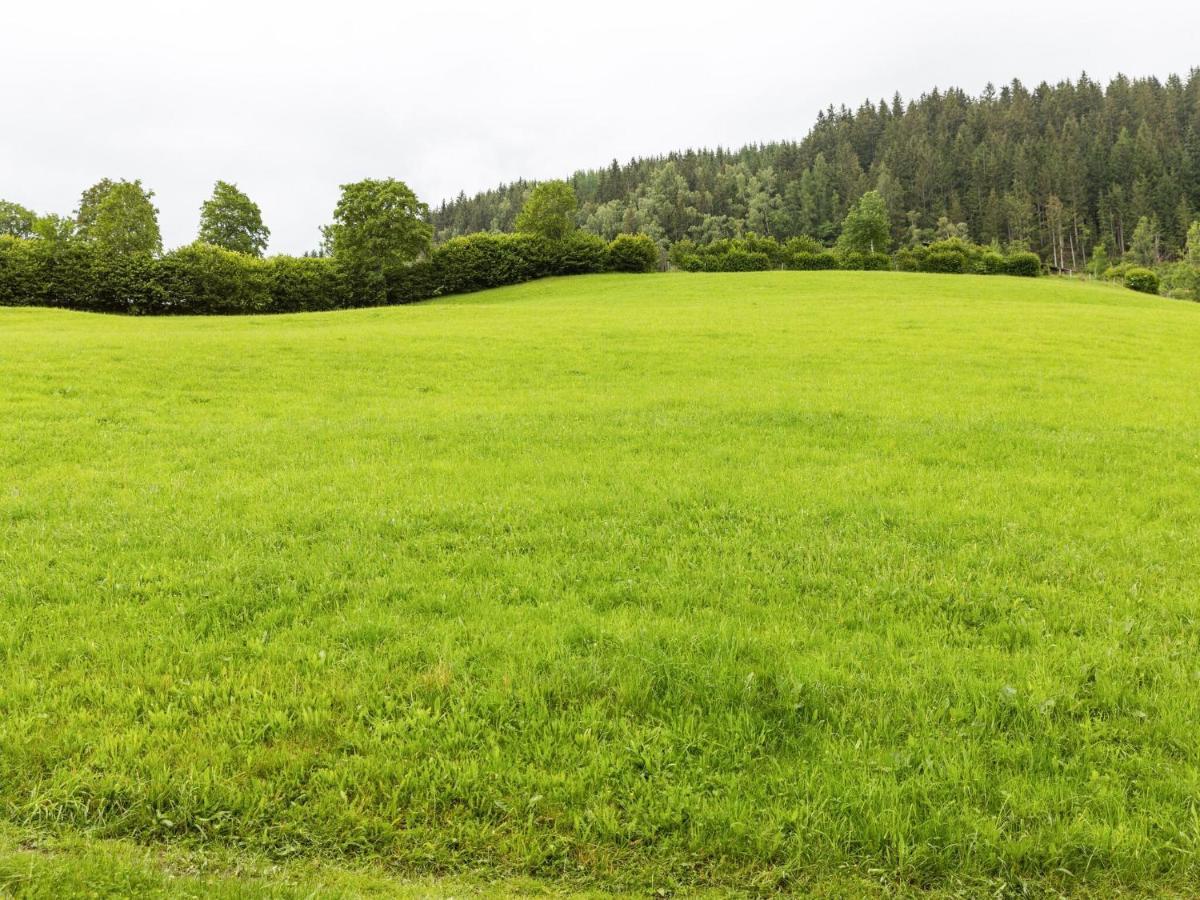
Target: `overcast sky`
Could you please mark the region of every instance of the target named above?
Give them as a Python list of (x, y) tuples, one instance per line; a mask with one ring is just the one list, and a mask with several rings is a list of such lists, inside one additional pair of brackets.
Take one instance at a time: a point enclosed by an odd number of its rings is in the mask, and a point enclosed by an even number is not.
[(316, 246), (344, 181), (391, 176), (405, 180), (429, 204), (516, 178), (562, 177), (579, 168), (687, 147), (801, 138), (823, 107), (955, 85), (977, 94), (987, 83), (1058, 81), (1085, 71), (1104, 81), (1115, 72), (1164, 77), (1200, 66), (1200, 1), (1146, 5), (1087, 2), (921, 3), (696, 3), (608, 0), (593, 3), (473, 2), (410, 5), (346, 0), (319, 3), (210, 0), (200, 3), (130, 0), (0, 0), (0, 56), (5, 74), (0, 117), (0, 196), (44, 212), (71, 213), (83, 188), (102, 177), (140, 178), (156, 192), (165, 243), (171, 247), (194, 239), (199, 208), (217, 178), (235, 182), (259, 203), (272, 233), (271, 252), (300, 252)]

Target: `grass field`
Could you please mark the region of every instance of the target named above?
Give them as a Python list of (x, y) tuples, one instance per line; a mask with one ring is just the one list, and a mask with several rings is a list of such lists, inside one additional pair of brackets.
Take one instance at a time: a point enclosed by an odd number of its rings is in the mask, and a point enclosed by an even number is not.
[(1190, 892), (1200, 867), (1200, 306), (1063, 281), (837, 272), (587, 277), (553, 280), (409, 307), (268, 318), (138, 319), (0, 308), (0, 891), (68, 894), (108, 875), (205, 893), (271, 889), (271, 871), (295, 872), (296, 890), (451, 892), (503, 878), (512, 889), (872, 892)]

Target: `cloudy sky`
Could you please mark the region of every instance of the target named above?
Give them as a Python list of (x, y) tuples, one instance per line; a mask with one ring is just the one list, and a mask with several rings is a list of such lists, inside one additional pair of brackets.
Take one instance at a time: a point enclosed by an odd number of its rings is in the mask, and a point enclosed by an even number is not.
[(366, 177), (401, 177), (429, 203), (519, 177), (542, 178), (670, 149), (802, 137), (823, 107), (958, 84), (971, 92), (1018, 77), (1029, 84), (1078, 76), (1183, 74), (1200, 63), (1200, 3), (1190, 0), (1141, 5), (1070, 0), (989, 4), (907, 2), (713, 4), (615, 0), (593, 3), (478, 2), (430, 3), (416, 10), (401, 2), (178, 2), (8, 0), (0, 13), (0, 60), (4, 60), (3, 112), (0, 116), (0, 196), (44, 212), (70, 213), (84, 187), (102, 177), (140, 178), (155, 191), (168, 247), (193, 240), (200, 206), (217, 178), (235, 182), (260, 204), (273, 234), (271, 252), (299, 252), (314, 247), (337, 199), (339, 183)]

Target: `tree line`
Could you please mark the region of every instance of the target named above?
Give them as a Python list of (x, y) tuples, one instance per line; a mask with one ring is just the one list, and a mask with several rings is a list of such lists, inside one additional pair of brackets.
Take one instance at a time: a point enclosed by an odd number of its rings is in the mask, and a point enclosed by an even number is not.
[[(1109, 259), (1121, 258), (1132, 250), (1139, 227), (1154, 245), (1154, 264), (1180, 257), (1200, 205), (1200, 68), (1186, 77), (1130, 79), (1120, 75), (1103, 87), (1086, 76), (1031, 90), (1018, 81), (973, 97), (958, 89), (931, 92), (906, 103), (900, 98), (823, 111), (804, 140), (747, 146), (740, 149), (688, 150), (575, 173), (569, 180), (579, 198), (578, 226), (604, 237), (635, 231), (650, 235), (664, 247), (685, 239), (700, 244), (752, 234), (779, 240), (805, 236), (831, 247), (850, 208), (868, 191), (877, 191), (888, 206), (891, 243), (910, 247), (959, 236), (983, 244), (1018, 245), (1037, 253), (1055, 269), (1083, 271), (1099, 250)], [(433, 223), (440, 238), (483, 230), (510, 231), (530, 183), (520, 181), (469, 197), (464, 195), (433, 210)]]
[(544, 184), (531, 191), (513, 234), (479, 233), (434, 244), (429, 209), (404, 182), (393, 179), (371, 179), (344, 185), (320, 249), (302, 257), (282, 256), (262, 258), (270, 235), (257, 205), (234, 185), (220, 181), (202, 208), (197, 242), (164, 253), (152, 193), (138, 181), (103, 180), (84, 191), (74, 216), (38, 215), (15, 203), (0, 201), (0, 305), (41, 305), (100, 311), (149, 314), (291, 312), (402, 303), (556, 275), (608, 272), (648, 272), (659, 268), (660, 250), (644, 235), (622, 234), (609, 241), (574, 227), (575, 197), (568, 185)]

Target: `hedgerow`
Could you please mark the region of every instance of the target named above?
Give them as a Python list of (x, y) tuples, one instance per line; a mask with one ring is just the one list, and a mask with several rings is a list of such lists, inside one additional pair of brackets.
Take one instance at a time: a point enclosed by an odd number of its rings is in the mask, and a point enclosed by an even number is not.
[(643, 272), (657, 269), (658, 248), (644, 235), (622, 235), (609, 244), (591, 234), (575, 232), (557, 241), (533, 234), (482, 233), (449, 240), (410, 265), (371, 270), (333, 258), (301, 258), (280, 256), (264, 259), (198, 242), (161, 255), (108, 253), (90, 242), (0, 237), (0, 306), (36, 305), (128, 314), (233, 314), (311, 311), (414, 302), (438, 296), (481, 290), (556, 275), (570, 275), (610, 271)]
[(727, 272), (785, 268), (795, 270), (892, 270), (941, 273), (1002, 274), (1035, 277), (1041, 273), (1041, 260), (1036, 254), (1020, 251), (1004, 254), (959, 238), (951, 238), (926, 245), (902, 248), (893, 255), (838, 247), (831, 251), (810, 237), (795, 237), (783, 244), (772, 238), (749, 234), (741, 238), (726, 239), (700, 245), (690, 240), (682, 240), (672, 246), (669, 257), (672, 265), (684, 271)]

